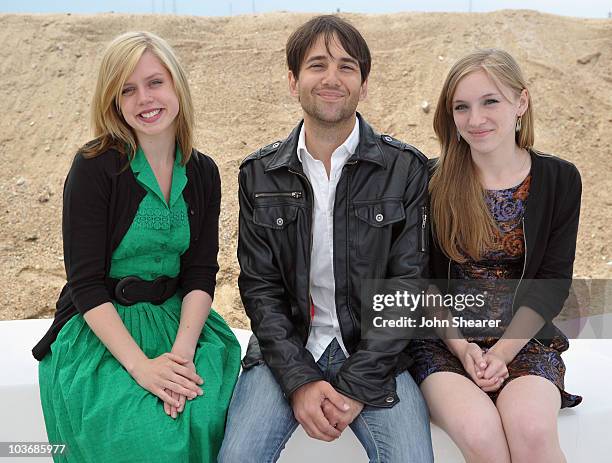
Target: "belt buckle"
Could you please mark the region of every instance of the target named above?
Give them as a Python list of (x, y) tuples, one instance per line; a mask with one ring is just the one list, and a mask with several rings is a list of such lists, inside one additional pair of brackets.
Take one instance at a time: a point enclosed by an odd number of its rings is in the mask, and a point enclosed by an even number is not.
[(129, 276), (121, 279), (117, 284), (115, 288), (115, 300), (123, 305), (133, 305), (137, 301), (133, 301), (127, 298), (124, 293), (124, 290), (126, 286), (132, 283), (142, 281), (142, 279), (138, 277), (134, 276)]

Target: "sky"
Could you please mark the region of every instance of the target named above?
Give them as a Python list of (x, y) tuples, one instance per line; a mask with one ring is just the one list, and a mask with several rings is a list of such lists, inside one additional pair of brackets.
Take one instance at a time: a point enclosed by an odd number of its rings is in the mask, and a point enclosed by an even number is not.
[(612, 0), (460, 0), (429, 0), (425, 1), (391, 0), (312, 0), (304, 1), (254, 0), (89, 0), (82, 1), (72, 0), (19, 0), (0, 0), (0, 13), (93, 13), (113, 11), (119, 13), (158, 13), (207, 16), (225, 16), (276, 11), (307, 12), (334, 12), (338, 9), (343, 12), (370, 13), (387, 13), (404, 11), (435, 12), (485, 12), (503, 9), (532, 9), (543, 12), (567, 16), (594, 18), (608, 18), (612, 13)]

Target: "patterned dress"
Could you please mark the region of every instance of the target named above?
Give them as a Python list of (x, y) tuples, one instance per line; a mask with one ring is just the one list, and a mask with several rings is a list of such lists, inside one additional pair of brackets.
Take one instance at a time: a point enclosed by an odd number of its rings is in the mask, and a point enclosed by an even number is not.
[[(451, 262), (450, 276), (453, 281), (466, 280), (465, 285), (457, 284), (456, 291), (464, 294), (474, 290), (474, 285), (467, 282), (477, 280), (478, 291), (487, 293), (485, 307), (467, 307), (460, 313), (464, 320), (499, 320), (499, 330), (483, 332), (482, 328), (461, 328), (462, 333), (469, 342), (475, 342), (485, 351), (493, 346), (513, 319), (512, 305), (516, 284), (523, 274), (524, 252), (523, 218), (532, 175), (528, 175), (518, 186), (501, 190), (487, 190), (485, 202), (498, 226), (499, 231), (494, 238), (493, 248), (484, 253), (479, 262), (468, 259), (463, 263)], [(582, 401), (582, 397), (565, 392), (564, 387), (565, 366), (560, 354), (570, 347), (567, 338), (561, 334), (552, 339), (550, 345), (544, 345), (533, 339), (526, 344), (508, 366), (509, 377), (496, 392), (487, 393), (495, 402), (500, 392), (510, 381), (521, 376), (534, 375), (548, 379), (557, 386), (561, 394), (562, 408), (576, 406)], [(409, 368), (418, 385), (429, 375), (436, 372), (454, 372), (470, 378), (459, 359), (450, 352), (441, 339), (413, 340), (408, 349), (415, 362)]]
[[(140, 386), (105, 347), (80, 315), (74, 316), (61, 330), (49, 353), (39, 364), (40, 393), (49, 442), (67, 444), (67, 455), (54, 457), (56, 462), (96, 463), (215, 462), (223, 438), (227, 410), (240, 367), (240, 346), (232, 332), (219, 314), (212, 309), (198, 341), (193, 361), (199, 375), (204, 379), (204, 395), (186, 402), (184, 410), (175, 420), (165, 414), (161, 400)], [(130, 166), (138, 182), (147, 192), (128, 231), (112, 256), (110, 276), (116, 278), (134, 275), (146, 280), (152, 280), (162, 275), (173, 277), (180, 273), (180, 256), (188, 249), (190, 233), (186, 204), (181, 194), (187, 182), (185, 167), (180, 165), (181, 153), (177, 150), (169, 202), (165, 201), (154, 175), (142, 151), (138, 151)], [(127, 330), (146, 355), (153, 358), (171, 350), (179, 326), (182, 300), (180, 294), (176, 294), (160, 305), (142, 302), (129, 306), (113, 303)]]

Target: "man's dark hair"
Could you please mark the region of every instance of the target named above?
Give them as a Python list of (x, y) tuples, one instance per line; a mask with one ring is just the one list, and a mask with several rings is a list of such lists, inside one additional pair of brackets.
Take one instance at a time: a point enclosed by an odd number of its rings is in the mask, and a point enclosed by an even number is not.
[(296, 29), (289, 38), (286, 45), (286, 56), (289, 69), (295, 77), (299, 77), (300, 68), (306, 54), (320, 36), (323, 36), (326, 48), (329, 54), (329, 44), (337, 38), (344, 50), (359, 63), (362, 81), (366, 80), (369, 74), (371, 65), (371, 55), (366, 41), (355, 27), (347, 21), (335, 15), (322, 15), (313, 18)]

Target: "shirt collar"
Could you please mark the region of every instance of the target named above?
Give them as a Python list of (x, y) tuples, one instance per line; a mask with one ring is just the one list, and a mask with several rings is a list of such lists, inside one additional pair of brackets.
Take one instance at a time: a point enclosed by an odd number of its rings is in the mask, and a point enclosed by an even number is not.
[[(358, 111), (356, 114), (359, 126), (359, 141), (356, 149), (353, 155), (349, 159), (356, 161), (364, 161), (374, 163), (384, 168), (387, 167), (382, 147), (383, 142), (380, 135), (374, 131), (372, 127), (365, 121)], [(285, 140), (278, 142), (280, 145), (271, 145), (274, 152), (265, 163), (264, 172), (269, 172), (284, 167), (297, 172), (302, 172), (303, 166), (297, 155), (297, 145), (299, 134), (304, 121), (302, 120), (291, 132)]]
[[(333, 152), (335, 153), (343, 152), (345, 159), (348, 159), (356, 150), (359, 143), (359, 137), (360, 133), (359, 128), (359, 123), (357, 118), (355, 118), (355, 123), (352, 131), (345, 141)], [(305, 153), (309, 156), (311, 156), (307, 149), (305, 141), (305, 135), (304, 124), (302, 124), (298, 138), (297, 151), (297, 156), (300, 162), (303, 162), (302, 158), (302, 154)]]

